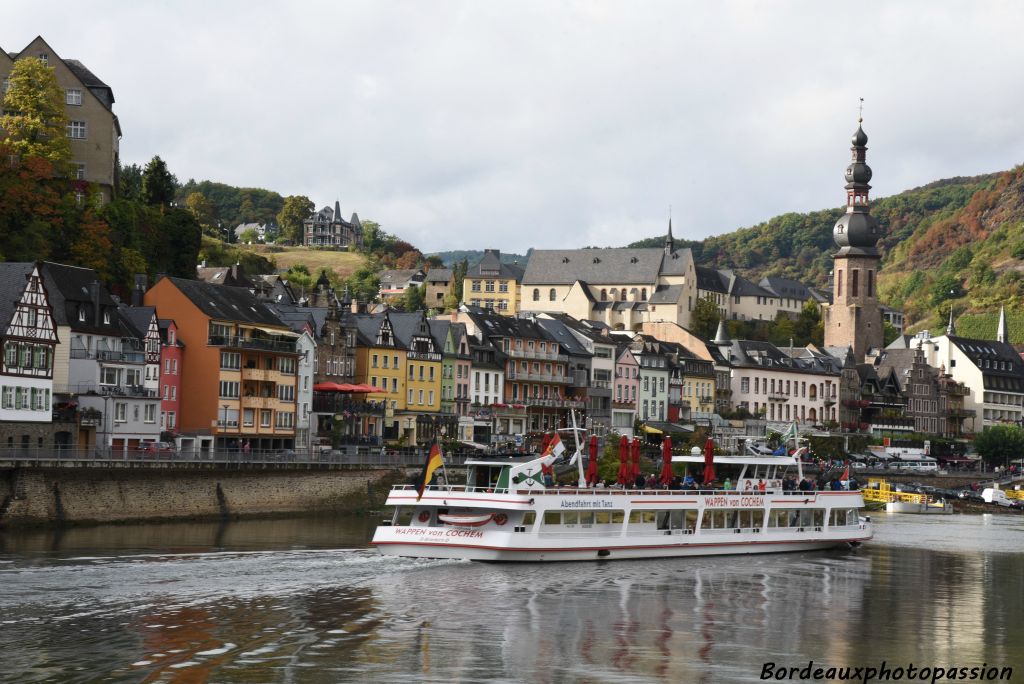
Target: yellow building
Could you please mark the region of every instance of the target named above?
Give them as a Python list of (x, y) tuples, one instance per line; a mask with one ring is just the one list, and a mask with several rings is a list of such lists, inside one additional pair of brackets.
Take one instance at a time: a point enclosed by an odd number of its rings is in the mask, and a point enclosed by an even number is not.
[(359, 332), (356, 354), (356, 382), (372, 385), (386, 391), (369, 396), (371, 400), (384, 401), (386, 405), (383, 432), (385, 442), (407, 446), (430, 443), (451, 418), (441, 413), (442, 351), (432, 336), (427, 320), (422, 312), (406, 313), (386, 312), (382, 314), (355, 316)]
[(485, 249), (483, 257), (479, 263), (469, 268), (463, 284), (463, 303), (473, 305), (505, 315), (514, 316), (521, 310), (521, 296), (523, 269), (517, 265), (503, 264), (500, 257), (500, 251), (495, 249)]
[(40, 59), (53, 70), (58, 84), (63, 91), (68, 122), (66, 133), (70, 141), (73, 178), (84, 183), (77, 190), (83, 200), (89, 184), (95, 184), (94, 189), (106, 203), (112, 199), (116, 181), (121, 130), (117, 116), (112, 111), (114, 100), (112, 89), (102, 81), (78, 60), (61, 58), (41, 37), (37, 37), (18, 53), (10, 53), (0, 48), (0, 99), (8, 87), (7, 79), (15, 61), (27, 58)]

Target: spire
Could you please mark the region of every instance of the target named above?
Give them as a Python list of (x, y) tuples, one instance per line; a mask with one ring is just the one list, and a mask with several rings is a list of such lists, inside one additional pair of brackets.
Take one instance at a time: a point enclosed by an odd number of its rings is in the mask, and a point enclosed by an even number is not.
[(726, 325), (724, 319), (720, 319), (718, 325), (717, 331), (713, 342), (717, 346), (724, 346), (731, 345), (731, 339), (728, 334)]
[(954, 325), (953, 312), (953, 308), (951, 305), (950, 308), (949, 321), (946, 330), (946, 336), (956, 336), (956, 330)]
[(666, 236), (664, 248), (665, 254), (671, 254), (675, 251), (673, 234), (672, 231), (672, 223), (671, 218), (669, 218), (668, 231), (667, 236)]
[(998, 342), (1008, 343), (1008, 330), (1005, 315), (1005, 307), (1001, 307), (999, 319), (997, 327), (996, 338)]
[(861, 98), (861, 111), (858, 117), (858, 127), (851, 139), (852, 162), (846, 167), (845, 173), (847, 200), (846, 214), (835, 224), (833, 231), (834, 242), (840, 247), (839, 255), (852, 254), (864, 256), (878, 256), (876, 245), (879, 236), (878, 221), (869, 214), (869, 194), (872, 171), (866, 162), (867, 136), (862, 127), (862, 114), (863, 98)]
[(340, 209), (340, 201), (336, 200), (333, 219), (336, 222), (341, 222), (342, 220)]

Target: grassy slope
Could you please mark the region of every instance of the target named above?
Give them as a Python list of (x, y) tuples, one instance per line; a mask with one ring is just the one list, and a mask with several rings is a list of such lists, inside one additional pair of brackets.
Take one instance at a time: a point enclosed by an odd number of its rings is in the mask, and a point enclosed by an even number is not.
[(312, 274), (317, 274), (322, 267), (332, 270), (340, 280), (347, 278), (365, 262), (365, 258), (362, 254), (356, 253), (310, 249), (306, 247), (283, 247), (259, 245), (244, 246), (242, 248), (274, 260), (278, 269), (284, 271), (296, 264), (304, 264)]

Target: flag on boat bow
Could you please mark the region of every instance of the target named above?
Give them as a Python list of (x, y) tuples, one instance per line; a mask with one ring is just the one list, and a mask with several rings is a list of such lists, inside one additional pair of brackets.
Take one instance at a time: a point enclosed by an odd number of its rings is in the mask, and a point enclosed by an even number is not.
[(565, 451), (565, 446), (561, 441), (560, 437), (557, 432), (555, 432), (543, 452), (542, 456), (552, 455), (559, 458)]
[(439, 444), (435, 442), (432, 446), (426, 460), (417, 488), (417, 501), (420, 500), (426, 487), (433, 477), (433, 473), (439, 468), (443, 466), (443, 460)]

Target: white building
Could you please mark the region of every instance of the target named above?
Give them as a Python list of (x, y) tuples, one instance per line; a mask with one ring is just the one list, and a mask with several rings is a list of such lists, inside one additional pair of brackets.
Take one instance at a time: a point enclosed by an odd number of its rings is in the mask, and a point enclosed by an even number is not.
[(37, 424), (50, 424), (52, 420), (52, 400), (54, 351), (58, 338), (50, 304), (38, 267), (32, 263), (0, 263), (0, 330), (3, 355), (0, 370), (0, 448), (34, 448), (52, 446), (52, 436), (44, 435), (45, 429), (39, 429)]

